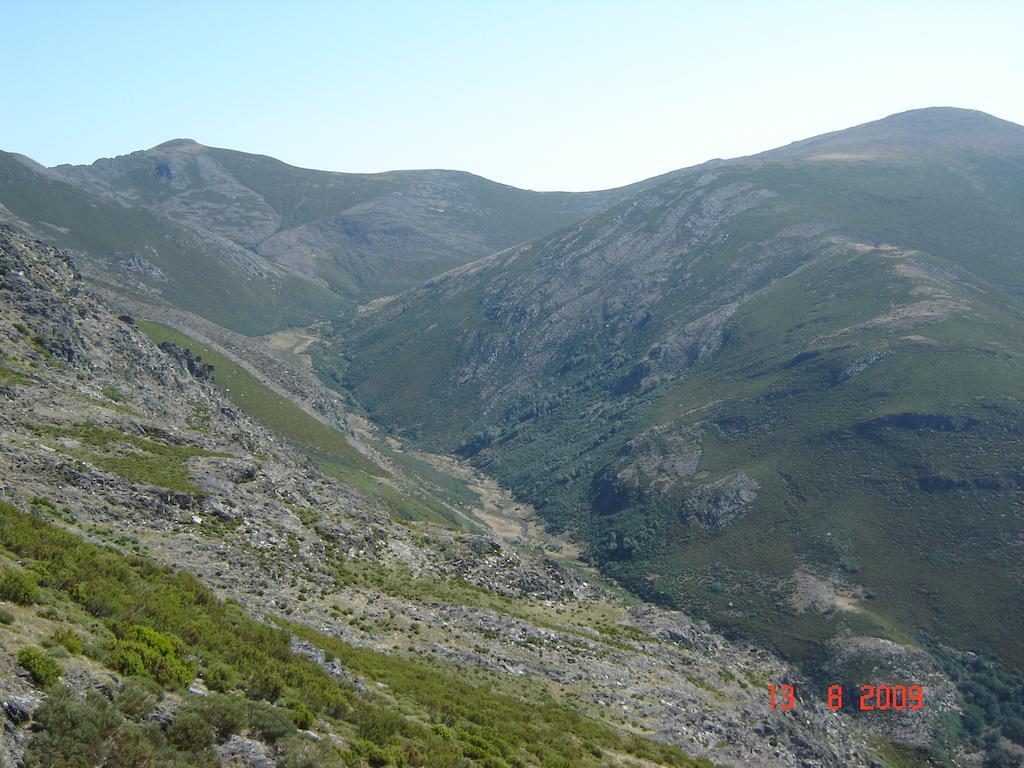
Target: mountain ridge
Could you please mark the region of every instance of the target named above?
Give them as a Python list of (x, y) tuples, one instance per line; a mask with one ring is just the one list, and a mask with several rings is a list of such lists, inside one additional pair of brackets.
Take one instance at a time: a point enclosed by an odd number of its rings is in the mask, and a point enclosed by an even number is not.
[[(1015, 629), (1002, 633), (978, 612), (998, 593), (1007, 628), (1020, 620), (1021, 577), (1011, 564), (1019, 494), (1013, 472), (1014, 446), (985, 470), (985, 446), (1018, 429), (1020, 385), (1000, 369), (1019, 370), (1022, 350), (1015, 340), (1023, 318), (1024, 156), (975, 151), (1024, 132), (993, 118), (955, 112), (952, 118), (983, 126), (984, 141), (959, 147), (940, 130), (943, 153), (876, 155), (857, 162), (814, 157), (821, 145), (804, 141), (784, 158), (768, 153), (678, 176), (573, 227), (450, 272), (338, 327), (333, 356), (343, 358), (339, 374), (377, 419), (434, 449), (462, 451), (537, 505), (555, 527), (576, 530), (597, 562), (642, 593), (714, 614), (716, 620), (755, 635), (767, 609), (753, 594), (772, 592), (775, 639), (800, 656), (812, 647), (784, 628), (853, 624), (878, 633), (892, 620), (964, 643), (974, 640), (1015, 658)], [(879, 474), (883, 494), (926, 518), (928, 508), (953, 527), (957, 504), (976, 511), (959, 544), (942, 543), (966, 588), (957, 597), (953, 582), (924, 562), (932, 555), (893, 532), (879, 517), (858, 533), (876, 492), (845, 474), (843, 463), (877, 473), (876, 455), (885, 455), (895, 471)], [(873, 594), (870, 572), (891, 592), (819, 620), (788, 608), (785, 582), (804, 559)], [(979, 435), (955, 428), (929, 449), (933, 427), (899, 427), (904, 413), (981, 419), (976, 394), (992, 408)], [(827, 145), (863, 146), (896, 124), (930, 125), (943, 112), (907, 113), (827, 138)], [(987, 555), (1008, 567), (989, 587), (965, 565), (982, 550), (955, 552), (984, 542), (993, 508), (1006, 516)], [(872, 556), (866, 530), (879, 541), (895, 536), (919, 568), (916, 576)], [(901, 590), (919, 580), (918, 590), (942, 585), (930, 620)], [(752, 555), (764, 536), (784, 550), (785, 567)], [(843, 461), (818, 472), (804, 445), (818, 445), (817, 457), (839, 450)], [(672, 474), (674, 451), (699, 456), (693, 472)], [(829, 524), (849, 538), (840, 548), (827, 543)], [(682, 561), (692, 563), (689, 582), (673, 576)], [(813, 502), (806, 486), (825, 484)], [(815, 519), (820, 504), (838, 510)], [(727, 576), (713, 574), (717, 557)]]
[[(96, 161), (90, 165), (46, 168), (29, 159), (9, 154), (0, 168), (0, 217), (60, 245), (77, 249), (129, 291), (148, 293), (237, 330), (259, 334), (302, 325), (412, 286), (447, 269), (567, 225), (644, 186), (645, 181), (624, 189), (590, 193), (534, 192), (500, 184), (463, 171), (435, 170), (348, 174), (298, 168), (269, 157), (203, 146), (189, 139), (174, 139), (150, 149)], [(247, 265), (247, 293), (234, 294), (228, 274), (240, 264)], [(134, 222), (129, 231), (118, 232), (113, 218)]]
[(802, 156), (804, 150), (830, 146), (856, 145), (857, 141), (870, 145), (888, 145), (888, 150), (895, 157), (896, 150), (903, 152), (914, 150), (921, 152), (938, 149), (982, 149), (1005, 152), (1010, 149), (1017, 153), (1024, 152), (1024, 127), (979, 110), (950, 107), (930, 107), (904, 111), (854, 126), (799, 140), (777, 148), (738, 159), (767, 159)]

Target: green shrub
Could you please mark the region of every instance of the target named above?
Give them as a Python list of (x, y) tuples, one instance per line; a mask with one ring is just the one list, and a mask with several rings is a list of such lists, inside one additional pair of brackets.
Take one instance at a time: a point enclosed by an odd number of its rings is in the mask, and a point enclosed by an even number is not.
[(214, 743), (214, 727), (204, 719), (202, 715), (191, 708), (182, 708), (177, 713), (167, 732), (168, 740), (181, 750), (197, 754), (201, 754), (210, 750)]
[(295, 726), (300, 729), (307, 730), (314, 724), (315, 720), (314, 713), (302, 702), (296, 699), (289, 699), (283, 703)]
[(281, 756), (278, 764), (283, 768), (341, 768), (347, 764), (335, 748), (323, 742), (318, 742), (300, 735), (296, 735), (282, 740), (277, 746), (277, 751)]
[(237, 673), (229, 666), (222, 662), (213, 662), (206, 667), (203, 671), (203, 679), (205, 683), (211, 690), (225, 693), (235, 688), (239, 681)]
[(181, 658), (186, 650), (184, 644), (179, 638), (139, 625), (133, 625), (128, 628), (123, 637), (113, 643), (106, 663), (113, 669), (126, 675), (144, 675), (150, 677), (165, 687), (184, 687), (194, 678), (194, 669)]
[(72, 654), (79, 655), (83, 653), (85, 645), (83, 638), (74, 631), (65, 629), (58, 629), (51, 634), (50, 640), (57, 645), (61, 646)]
[(237, 695), (223, 695), (215, 693), (199, 702), (188, 706), (193, 709), (207, 722), (213, 727), (217, 741), (223, 742), (231, 736), (241, 732), (248, 726), (249, 718), (248, 704), (245, 699)]
[(292, 721), (284, 711), (261, 702), (253, 702), (250, 714), (250, 728), (258, 734), (260, 738), (268, 743), (272, 744), (296, 731)]
[(15, 620), (15, 616), (10, 612), (4, 609), (0, 609), (0, 624), (7, 625), (13, 624)]
[(35, 579), (29, 574), (23, 571), (5, 570), (0, 579), (0, 599), (22, 605), (31, 605), (39, 600), (39, 591)]
[(153, 765), (170, 766), (176, 764), (169, 762), (156, 762), (161, 750), (157, 747), (163, 742), (163, 735), (156, 723), (141, 725), (131, 722), (125, 722), (120, 725), (107, 743), (106, 755), (102, 764), (104, 768), (136, 768)]
[(123, 680), (120, 688), (116, 693), (114, 701), (116, 708), (125, 716), (132, 720), (138, 720), (151, 712), (162, 697), (162, 689), (155, 681), (146, 677), (130, 677)]
[(47, 697), (33, 715), (38, 731), (26, 755), (26, 765), (42, 768), (91, 768), (102, 763), (107, 738), (113, 733), (122, 720), (98, 691), (89, 690), (81, 700), (67, 690), (58, 689)]
[(25, 647), (18, 651), (16, 659), (18, 664), (28, 672), (37, 686), (45, 688), (56, 682), (62, 674), (62, 669), (55, 661), (39, 648)]
[(284, 688), (284, 682), (280, 676), (270, 670), (259, 669), (249, 679), (246, 686), (250, 698), (274, 702), (279, 698)]
[(104, 386), (101, 391), (104, 396), (111, 400), (118, 402), (125, 400), (124, 394), (115, 386)]

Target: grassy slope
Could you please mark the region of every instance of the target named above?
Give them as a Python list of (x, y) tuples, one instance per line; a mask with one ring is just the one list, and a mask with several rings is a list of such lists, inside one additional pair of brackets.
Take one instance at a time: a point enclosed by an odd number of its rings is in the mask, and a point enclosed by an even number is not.
[[(293, 267), (295, 258), (311, 260), (303, 265), (349, 304), (399, 292), (444, 271), (518, 242), (561, 229), (643, 186), (590, 193), (540, 193), (502, 185), (468, 173), (434, 170), (357, 174), (335, 173), (294, 167), (268, 157), (215, 148), (179, 141), (86, 166), (62, 166), (57, 171), (88, 186), (122, 195), (150, 211), (145, 227), (178, 229), (179, 220)], [(268, 302), (239, 294), (236, 301), (258, 322)], [(31, 222), (39, 216), (41, 201), (31, 197), (18, 205)], [(298, 281), (316, 302), (323, 287)], [(66, 211), (59, 210), (48, 221), (68, 227)], [(171, 282), (196, 281), (195, 275), (175, 274)], [(300, 310), (303, 296), (286, 296)], [(190, 297), (183, 292), (171, 299), (179, 304)], [(208, 276), (217, 283), (216, 265)], [(144, 278), (157, 289), (168, 287)], [(16, 188), (8, 193), (14, 198), (22, 196)]]
[(304, 325), (316, 318), (331, 314), (342, 306), (341, 300), (322, 287), (288, 274), (265, 279), (255, 277), (233, 263), (233, 256), (197, 233), (148, 210), (108, 202), (63, 181), (43, 175), (4, 153), (0, 153), (0, 199), (13, 214), (32, 225), (38, 234), (54, 239), (57, 244), (84, 252), (117, 274), (116, 261), (138, 255), (161, 270), (166, 278), (156, 283), (164, 298), (173, 303), (240, 332), (255, 335), (267, 333), (289, 325)]
[[(62, 622), (62, 627), (96, 639), (91, 654), (102, 663), (118, 664), (110, 651), (129, 623), (182, 639), (188, 657), (207, 677), (215, 667), (222, 679), (238, 681), (226, 687), (294, 714), (302, 706), (351, 741), (346, 765), (369, 759), (373, 765), (408, 764), (428, 766), (462, 766), (468, 758), (489, 765), (605, 765), (629, 755), (669, 766), (706, 766), (710, 763), (689, 758), (677, 749), (622, 735), (520, 684), (489, 675), (486, 681), (472, 680), (455, 667), (394, 658), (350, 646), (302, 626), (283, 625), (337, 656), (346, 668), (387, 691), (363, 697), (307, 659), (289, 651), (289, 633), (251, 620), (237, 604), (221, 602), (189, 575), (171, 571), (141, 557), (125, 557), (0, 502), (0, 561), (5, 569), (26, 568), (45, 587), (40, 598)], [(333, 749), (320, 758), (331, 759)], [(0, 625), (0, 633), (12, 632)]]
[(307, 455), (325, 472), (341, 480), (363, 494), (382, 503), (397, 519), (429, 521), (464, 527), (469, 523), (464, 517), (454, 513), (452, 506), (474, 502), (473, 495), (453, 480), (412, 457), (390, 451), (385, 445), (377, 446), (402, 469), (400, 476), (393, 475), (352, 446), (342, 432), (319, 421), (289, 399), (273, 391), (247, 370), (215, 350), (171, 328), (155, 322), (138, 320), (139, 327), (156, 343), (168, 341), (187, 349), (213, 366), (216, 385), (240, 409), (292, 443), (295, 447)]
[[(1014, 394), (1024, 373), (1013, 336), (1024, 331), (1021, 315), (979, 312), (970, 320), (958, 318), (927, 327), (926, 332), (941, 347), (867, 334), (848, 344), (821, 344), (816, 335), (847, 322), (836, 302), (829, 302), (830, 320), (820, 319), (825, 307), (808, 307), (804, 314), (789, 312), (822, 276), (809, 270), (778, 296), (757, 301), (736, 319), (738, 341), (696, 382), (680, 382), (652, 404), (648, 417), (658, 422), (670, 414), (706, 406), (723, 381), (732, 385), (728, 400), (699, 413), (716, 424), (707, 431), (700, 468), (713, 479), (741, 469), (763, 483), (756, 513), (720, 534), (707, 534), (669, 520), (655, 563), (658, 590), (701, 609), (748, 635), (767, 635), (797, 656), (846, 625), (855, 630), (898, 637), (924, 630), (960, 646), (997, 651), (1009, 659), (1020, 661), (1019, 628), (1024, 625), (1024, 598), (1012, 543), (1021, 523), (1014, 513), (1024, 420)], [(791, 611), (774, 581), (805, 563), (863, 585), (876, 596), (858, 613), (823, 619)], [(873, 419), (909, 412), (975, 419), (978, 426), (959, 431), (871, 424)], [(837, 385), (834, 373), (882, 348), (891, 355), (862, 375)], [(881, 257), (863, 274), (858, 296), (885, 290), (888, 268)], [(784, 366), (798, 353), (821, 350), (822, 355), (792, 369)], [(924, 491), (928, 478), (943, 478), (955, 487)], [(620, 565), (622, 572), (638, 577), (632, 566)]]

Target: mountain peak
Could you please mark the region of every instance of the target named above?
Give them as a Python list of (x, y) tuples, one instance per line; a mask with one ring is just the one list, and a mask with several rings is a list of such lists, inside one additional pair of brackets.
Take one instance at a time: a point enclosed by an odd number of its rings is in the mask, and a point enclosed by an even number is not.
[(177, 138), (162, 143), (153, 147), (152, 150), (168, 150), (172, 149), (193, 150), (203, 149), (205, 146), (189, 138)]
[(880, 157), (897, 158), (948, 153), (968, 150), (973, 151), (1024, 154), (1024, 127), (977, 110), (952, 107), (931, 107), (906, 111), (849, 128), (802, 140), (755, 156), (764, 159), (867, 159)]

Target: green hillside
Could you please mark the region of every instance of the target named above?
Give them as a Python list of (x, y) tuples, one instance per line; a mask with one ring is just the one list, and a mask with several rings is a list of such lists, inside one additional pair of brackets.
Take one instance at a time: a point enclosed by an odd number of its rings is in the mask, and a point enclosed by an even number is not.
[(436, 275), (510, 245), (561, 229), (638, 191), (656, 180), (616, 190), (588, 193), (542, 193), (518, 189), (463, 172), (435, 170), (353, 174), (301, 169), (269, 157), (207, 147), (190, 140), (174, 140), (144, 151), (98, 160), (91, 165), (44, 168), (21, 156), (3, 154), (0, 165), (0, 217), (43, 238), (81, 251), (131, 290), (156, 293), (172, 303), (235, 330), (255, 336), (350, 310), (357, 304), (400, 292)]
[[(473, 760), (492, 765), (543, 764), (601, 765), (630, 756), (666, 766), (711, 766), (668, 746), (620, 734), (537, 691), (493, 676), (482, 682), (453, 667), (386, 656), (281, 620), (279, 628), (255, 621), (237, 603), (220, 601), (192, 576), (84, 540), (0, 502), (0, 566), (4, 584), (23, 583), (31, 586), (22, 594), (4, 587), (0, 600), (18, 599), (0, 626), (0, 637), (19, 646), (18, 661), (50, 695), (36, 714), (36, 735), (26, 757), (29, 764), (46, 768), (73, 765), (219, 765), (212, 748), (236, 734), (246, 734), (272, 745), (284, 759), (279, 765), (386, 765), (457, 766)], [(125, 676), (109, 699), (95, 692), (80, 699), (57, 682), (70, 655)], [(362, 694), (290, 647), (292, 631), (328, 651), (353, 674), (378, 684), (383, 693)], [(53, 625), (51, 652), (25, 642), (21, 627), (38, 623), (31, 605), (45, 605), (46, 623)], [(164, 731), (144, 717), (167, 696), (184, 700)], [(199, 698), (184, 691), (199, 673), (215, 691)], [(304, 734), (313, 724), (342, 736), (332, 742)]]
[(7, 153), (0, 152), (0, 203), (15, 217), (12, 223), (28, 225), (38, 236), (85, 253), (99, 266), (128, 285), (155, 292), (168, 301), (240, 332), (257, 335), (290, 325), (303, 325), (337, 311), (344, 303), (324, 287), (293, 274), (272, 272), (252, 262), (252, 255), (235, 246), (139, 206), (130, 206), (88, 192)]
[[(533, 503), (554, 527), (577, 533), (592, 559), (638, 593), (692, 611), (741, 636), (762, 639), (795, 658), (822, 661), (831, 651), (830, 641), (853, 633), (914, 641), (923, 632), (958, 647), (994, 652), (1016, 665), (1023, 662), (1024, 576), (1020, 566), (1024, 444), (1024, 128), (964, 110), (924, 110), (750, 158), (693, 169), (559, 234), (508, 251), (423, 286), (338, 329), (333, 349), (347, 351), (337, 369), (370, 412), (397, 431), (435, 449), (461, 451)], [(801, 604), (801, 585), (810, 580), (836, 599), (816, 608)]]
[(184, 138), (131, 154), (97, 160), (92, 165), (45, 168), (22, 156), (0, 153), (0, 220), (27, 229), (40, 238), (81, 252), (130, 291), (157, 294), (173, 304), (247, 335), (259, 335), (352, 311), (356, 305), (408, 289), (443, 272), (519, 242), (560, 230), (655, 183), (657, 179), (603, 192), (572, 193), (524, 191), (463, 172), (436, 170), (351, 174), (297, 168), (270, 157), (208, 147)]

